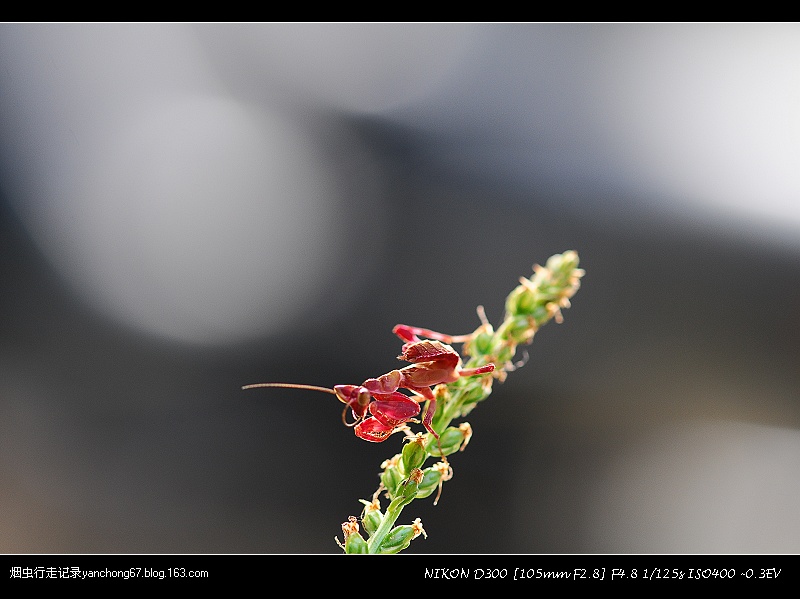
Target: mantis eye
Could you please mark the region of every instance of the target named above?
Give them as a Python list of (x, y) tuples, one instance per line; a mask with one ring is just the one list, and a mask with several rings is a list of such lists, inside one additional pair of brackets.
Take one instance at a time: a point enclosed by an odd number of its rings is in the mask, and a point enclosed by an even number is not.
[(365, 388), (361, 387), (358, 393), (358, 397), (357, 401), (359, 406), (366, 407), (370, 402), (372, 398), (369, 392)]
[(351, 409), (356, 420), (360, 420), (365, 416), (368, 406), (372, 399), (370, 393), (363, 386), (347, 385), (336, 385), (333, 390), (338, 399)]

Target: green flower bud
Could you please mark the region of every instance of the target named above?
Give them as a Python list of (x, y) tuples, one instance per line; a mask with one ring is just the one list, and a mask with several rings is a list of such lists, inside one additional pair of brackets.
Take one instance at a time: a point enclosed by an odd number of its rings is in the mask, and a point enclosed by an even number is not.
[(349, 535), (345, 541), (345, 554), (368, 554), (368, 547), (367, 543), (359, 533)]
[[(434, 430), (440, 430), (442, 424), (442, 420), (446, 417), (444, 408), (442, 407), (447, 405), (452, 398), (451, 391), (448, 385), (440, 384), (435, 387), (434, 390), (436, 402), (436, 411), (433, 416), (432, 421), (432, 426)], [(460, 380), (450, 384), (455, 388), (460, 384)], [(425, 415), (430, 407), (430, 402), (426, 402), (425, 411), (426, 409)]]
[[(579, 258), (577, 253), (573, 250), (568, 250), (561, 254), (557, 254), (552, 256), (547, 260), (546, 267), (560, 278), (573, 275), (574, 271), (578, 270)], [(583, 274), (581, 270), (577, 277)]]
[(417, 538), (420, 534), (427, 538), (427, 535), (419, 518), (416, 518), (411, 525), (402, 525), (392, 529), (382, 543), (379, 552), (384, 554), (389, 553), (396, 553), (406, 548), (413, 539)]
[(420, 499), (430, 496), (438, 487), (442, 478), (442, 472), (438, 469), (432, 467), (424, 470), (423, 473), (423, 479), (418, 488), (417, 498)]
[(376, 508), (374, 504), (365, 502), (365, 507), (362, 512), (361, 519), (362, 524), (369, 537), (377, 530), (381, 523), (383, 518), (383, 515), (380, 509)]
[(426, 448), (431, 456), (439, 457), (449, 455), (459, 450), (464, 439), (464, 434), (460, 429), (453, 427), (449, 427), (441, 434), (438, 442), (431, 434)]
[(402, 462), (404, 471), (410, 473), (413, 469), (421, 467), (427, 457), (427, 453), (425, 449), (425, 445), (422, 437), (416, 437), (405, 444), (402, 451)]
[[(443, 422), (447, 417), (444, 409), (438, 409), (432, 420), (432, 428), (435, 430), (439, 430), (443, 427)], [(432, 435), (428, 434), (427, 437), (428, 438), (432, 437)], [(444, 405), (443, 403), (439, 405)]]
[(468, 350), (469, 348), (468, 355), (473, 356), (482, 356), (491, 355), (494, 337), (493, 333), (487, 332), (481, 332), (476, 335), (470, 340)]
[[(460, 402), (462, 405), (466, 405), (479, 402), (486, 398), (491, 392), (491, 383), (493, 379), (487, 376), (481, 380), (476, 379), (467, 383), (463, 388), (462, 395)], [(497, 363), (503, 363), (499, 358)]]
[(523, 285), (519, 285), (508, 296), (506, 302), (506, 310), (509, 315), (516, 316), (531, 314), (538, 304), (537, 299), (530, 289)]
[(417, 494), (419, 485), (423, 478), (422, 471), (418, 468), (414, 468), (407, 479), (403, 480), (397, 488), (397, 497), (408, 499), (413, 499)]
[(395, 554), (407, 548), (415, 535), (414, 527), (411, 525), (402, 525), (396, 527), (390, 531), (381, 544), (378, 553), (385, 554)]
[(531, 340), (539, 325), (545, 323), (548, 314), (544, 306), (536, 306), (529, 315), (509, 317), (504, 332), (505, 339), (515, 344), (527, 343)]
[(389, 494), (390, 497), (396, 497), (398, 486), (403, 479), (402, 475), (396, 465), (391, 464), (386, 466), (380, 477), (381, 481)]
[(357, 520), (354, 516), (350, 516), (347, 522), (341, 524), (345, 539), (344, 549), (346, 554), (364, 554), (368, 553), (368, 545), (359, 532), (359, 528)]

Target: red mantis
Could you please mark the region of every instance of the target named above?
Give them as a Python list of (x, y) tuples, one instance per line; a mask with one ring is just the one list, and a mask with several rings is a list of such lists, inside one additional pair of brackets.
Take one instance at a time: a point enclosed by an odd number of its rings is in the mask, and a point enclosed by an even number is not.
[[(439, 384), (453, 382), (464, 376), (475, 376), (494, 372), (495, 366), (491, 363), (473, 369), (463, 369), (461, 356), (448, 344), (466, 341), (470, 336), (449, 336), (429, 330), (405, 325), (396, 325), (392, 331), (404, 342), (399, 358), (412, 364), (365, 381), (360, 385), (335, 385), (333, 389), (311, 385), (287, 383), (261, 383), (246, 385), (243, 389), (266, 387), (284, 387), (320, 391), (332, 394), (345, 404), (341, 419), (346, 426), (353, 427), (357, 437), (372, 442), (382, 442), (403, 425), (419, 414), (421, 401), (430, 401), (421, 424), (438, 440), (439, 436), (433, 429), (432, 422), (436, 409), (436, 400), (432, 387)], [(348, 422), (346, 416), (349, 408), (353, 416), (354, 421)], [(409, 390), (413, 395), (402, 394), (399, 389)]]

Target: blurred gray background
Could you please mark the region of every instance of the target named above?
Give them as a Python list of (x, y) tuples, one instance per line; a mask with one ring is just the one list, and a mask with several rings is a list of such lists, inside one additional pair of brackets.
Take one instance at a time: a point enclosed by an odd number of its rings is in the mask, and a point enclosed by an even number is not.
[(361, 441), (340, 424), (341, 404), (325, 394), (278, 390), (240, 391), (242, 384), (280, 380), (320, 385), (355, 384), (396, 367), (400, 344), (390, 331), (399, 322), (461, 335), (478, 327), (477, 305), (498, 325), (508, 291), (553, 253), (576, 249), (587, 273), (563, 324), (547, 324), (527, 349), (529, 360), (468, 417), (475, 434), (467, 450), (450, 458), (455, 474), (435, 507), (431, 499), (413, 502), (401, 519), (421, 518), (429, 537), (412, 542), (412, 553), (800, 553), (800, 25), (779, 24), (5, 24), (0, 27), (0, 548), (4, 553), (339, 553), (340, 525), (376, 490), (381, 462), (401, 449), (400, 434), (379, 445)]

